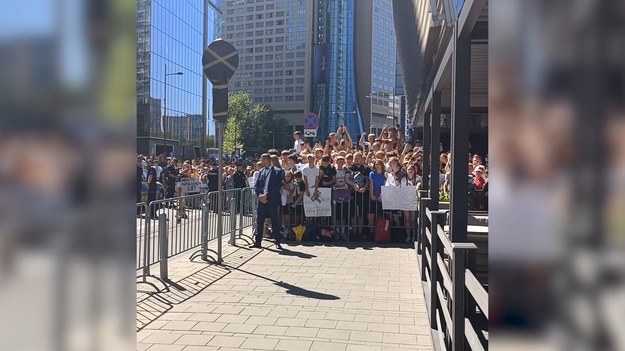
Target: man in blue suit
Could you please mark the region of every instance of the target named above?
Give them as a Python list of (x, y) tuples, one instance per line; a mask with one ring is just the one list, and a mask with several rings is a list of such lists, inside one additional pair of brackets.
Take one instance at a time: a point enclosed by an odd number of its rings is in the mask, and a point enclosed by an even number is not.
[(255, 244), (252, 246), (256, 248), (261, 248), (261, 244), (263, 232), (264, 222), (265, 218), (270, 218), (271, 222), (272, 232), (278, 249), (282, 249), (280, 243), (281, 239), (280, 226), (278, 218), (278, 209), (281, 203), (280, 191), (284, 177), (283, 170), (272, 166), (269, 153), (261, 155), (261, 163), (263, 167), (260, 171), (255, 186), (255, 192), (257, 196), (257, 211)]

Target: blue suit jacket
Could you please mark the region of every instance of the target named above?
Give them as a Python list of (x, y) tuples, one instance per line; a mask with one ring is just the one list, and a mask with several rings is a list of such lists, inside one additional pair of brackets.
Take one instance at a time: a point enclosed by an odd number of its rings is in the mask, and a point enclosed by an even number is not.
[(261, 170), (255, 185), (255, 191), (257, 196), (263, 194), (265, 185), (266, 177), (271, 173), (268, 186), (268, 201), (269, 205), (274, 205), (279, 206), (281, 202), (281, 197), (280, 192), (282, 184), (284, 177), (284, 170), (274, 167), (267, 169), (266, 168)]

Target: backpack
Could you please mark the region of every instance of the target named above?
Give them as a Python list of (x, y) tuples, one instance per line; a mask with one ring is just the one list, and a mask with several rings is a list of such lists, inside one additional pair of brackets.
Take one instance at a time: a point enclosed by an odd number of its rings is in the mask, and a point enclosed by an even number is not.
[(353, 174), (353, 180), (359, 187), (363, 187), (365, 186), (367, 181), (367, 177), (360, 172), (356, 172), (354, 173)]

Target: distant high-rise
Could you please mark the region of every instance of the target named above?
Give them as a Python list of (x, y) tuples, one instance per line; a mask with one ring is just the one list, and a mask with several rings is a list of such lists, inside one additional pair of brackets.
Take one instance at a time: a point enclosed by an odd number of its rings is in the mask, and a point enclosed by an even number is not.
[(312, 40), (311, 36), (313, 23), (312, 19), (313, 1), (301, 0), (277, 0), (273, 1), (245, 0), (226, 0), (223, 29), (224, 39), (232, 43), (237, 48), (239, 55), (239, 67), (230, 82), (230, 91), (249, 91), (255, 102), (270, 105), (277, 117), (286, 119), (293, 128), (301, 129), (304, 115), (309, 109), (311, 102), (311, 62)]
[[(346, 125), (355, 140), (364, 131), (369, 131), (371, 116), (376, 132), (385, 124), (399, 123), (400, 110), (396, 90), (396, 43), (391, 0), (277, 0), (273, 1), (257, 0), (226, 0), (224, 19), (224, 38), (234, 44), (240, 55), (239, 67), (230, 84), (231, 91), (249, 91), (255, 101), (269, 105), (294, 128), (302, 130), (303, 115), (309, 111), (317, 112), (321, 121), (318, 132), (318, 138), (325, 138), (329, 132), (336, 130), (340, 124)], [(372, 101), (366, 97), (373, 92)], [(371, 114), (370, 103), (374, 109)]]

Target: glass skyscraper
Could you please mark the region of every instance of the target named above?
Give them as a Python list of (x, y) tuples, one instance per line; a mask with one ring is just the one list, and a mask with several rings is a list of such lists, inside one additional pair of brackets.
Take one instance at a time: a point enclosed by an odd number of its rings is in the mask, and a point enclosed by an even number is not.
[[(137, 0), (137, 114), (138, 152), (146, 154), (161, 154), (164, 142), (175, 155), (200, 145), (201, 134), (207, 132), (202, 130), (202, 85), (204, 79), (201, 61), (203, 51), (204, 15), (208, 21), (207, 35), (209, 42), (221, 36), (221, 26), (222, 0), (193, 0), (177, 1), (155, 0)], [(207, 118), (211, 118), (211, 86), (208, 82), (208, 113)], [(167, 131), (167, 140), (163, 141), (163, 130)], [(206, 125), (210, 128), (212, 124), (211, 119)]]

